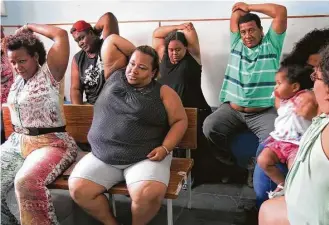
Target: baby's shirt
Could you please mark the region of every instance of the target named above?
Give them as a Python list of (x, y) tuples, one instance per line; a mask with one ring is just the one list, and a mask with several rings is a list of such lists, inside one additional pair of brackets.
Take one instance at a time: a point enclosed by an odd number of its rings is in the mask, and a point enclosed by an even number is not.
[(278, 109), (278, 116), (275, 120), (275, 130), (269, 134), (276, 140), (288, 142), (299, 145), (299, 142), (302, 136), (311, 124), (311, 121), (307, 120), (302, 117), (297, 115), (294, 110), (299, 103), (299, 96), (304, 90), (297, 93), (291, 98), (287, 100), (280, 100), (280, 106)]

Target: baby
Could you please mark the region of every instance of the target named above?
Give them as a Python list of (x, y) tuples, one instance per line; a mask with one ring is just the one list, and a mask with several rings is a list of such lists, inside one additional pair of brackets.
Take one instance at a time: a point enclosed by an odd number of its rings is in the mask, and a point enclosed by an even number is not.
[(287, 164), (288, 169), (290, 169), (293, 163), (299, 147), (299, 143), (302, 136), (307, 129), (311, 124), (311, 122), (296, 114), (294, 110), (299, 103), (299, 95), (304, 92), (313, 87), (313, 82), (310, 76), (313, 72), (312, 67), (305, 67), (298, 65), (288, 65), (280, 68), (276, 75), (276, 85), (274, 90), (274, 94), (276, 97), (276, 107), (278, 112), (278, 116), (275, 121), (275, 129), (263, 143), (265, 147), (257, 159), (259, 165), (270, 178), (274, 182), (278, 185), (275, 191), (269, 193), (269, 199), (284, 194), (284, 176), (276, 166), (279, 162)]

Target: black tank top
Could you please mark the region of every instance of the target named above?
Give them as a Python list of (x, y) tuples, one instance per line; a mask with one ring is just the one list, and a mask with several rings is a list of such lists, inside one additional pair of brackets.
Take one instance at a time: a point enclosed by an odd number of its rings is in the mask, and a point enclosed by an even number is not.
[(184, 107), (192, 107), (202, 109), (210, 109), (210, 108), (206, 101), (202, 92), (201, 85), (201, 67), (195, 59), (187, 52), (182, 60), (177, 64), (172, 64), (167, 53), (164, 54), (162, 60), (160, 64), (160, 77), (158, 80), (161, 84), (165, 84), (169, 86), (175, 90), (181, 98)]
[(89, 58), (86, 52), (82, 50), (77, 53), (74, 57), (78, 66), (79, 72), (80, 81), (80, 85), (83, 91), (85, 91), (87, 102), (91, 104), (95, 103), (102, 89), (105, 82), (103, 63), (100, 56), (100, 50), (103, 43), (103, 39), (101, 41), (98, 54), (93, 58)]
[(92, 124), (88, 136), (88, 140), (91, 145), (92, 151), (95, 156), (106, 163), (114, 165), (125, 165), (138, 162), (147, 158), (148, 153), (152, 151), (155, 147), (161, 146), (164, 139), (169, 129), (167, 114), (160, 95), (160, 89), (162, 85), (155, 81), (140, 89), (131, 86), (126, 79), (125, 74), (125, 69), (120, 69), (113, 73), (106, 82), (100, 95), (94, 107), (94, 114)]

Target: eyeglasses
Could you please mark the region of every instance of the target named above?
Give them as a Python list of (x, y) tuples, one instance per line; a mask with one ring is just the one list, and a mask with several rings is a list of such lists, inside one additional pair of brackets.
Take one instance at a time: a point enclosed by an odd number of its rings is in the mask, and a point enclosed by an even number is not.
[(311, 80), (314, 82), (317, 80), (321, 80), (322, 82), (323, 79), (319, 77), (317, 76), (319, 75), (317, 75), (320, 71), (319, 67), (314, 67), (314, 71), (310, 76)]

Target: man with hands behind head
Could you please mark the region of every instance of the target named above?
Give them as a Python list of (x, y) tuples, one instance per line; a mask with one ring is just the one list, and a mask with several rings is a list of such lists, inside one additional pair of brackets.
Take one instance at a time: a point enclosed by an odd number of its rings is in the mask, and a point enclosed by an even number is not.
[[(275, 73), (279, 67), (279, 63), (287, 26), (287, 11), (285, 7), (277, 4), (248, 4), (240, 2), (233, 5), (230, 23), (231, 37), (231, 50), (227, 68), (226, 69), (222, 89), (219, 96), (222, 103), (216, 111), (206, 118), (203, 128), (204, 133), (213, 149), (217, 160), (229, 166), (233, 166), (235, 162), (234, 158), (229, 148), (230, 138), (243, 128), (246, 127), (256, 134), (260, 142), (267, 138), (270, 132), (274, 129), (273, 125), (277, 114), (274, 105), (274, 101), (272, 94), (275, 84)], [(265, 35), (261, 23), (259, 16), (249, 12), (260, 12), (273, 18), (272, 23), (268, 31)]]

